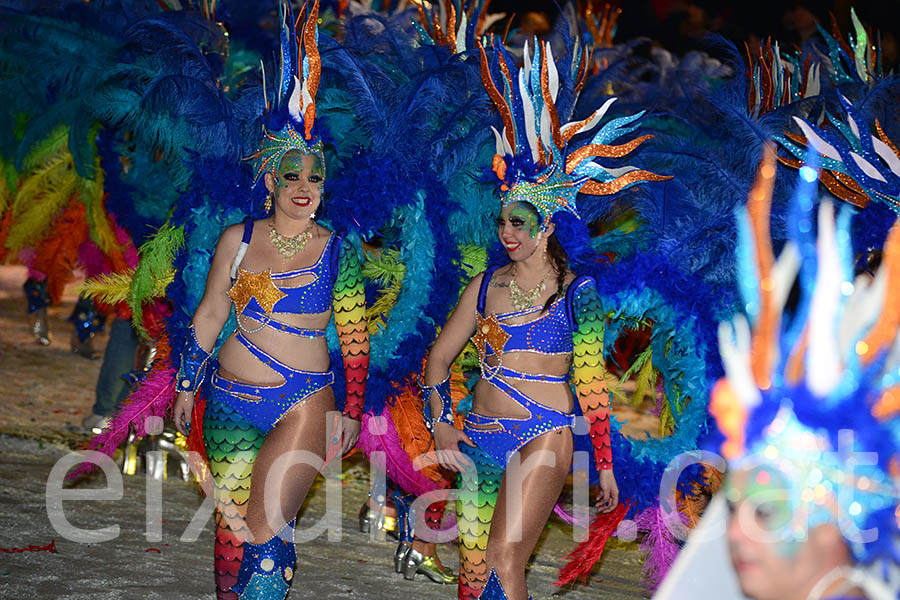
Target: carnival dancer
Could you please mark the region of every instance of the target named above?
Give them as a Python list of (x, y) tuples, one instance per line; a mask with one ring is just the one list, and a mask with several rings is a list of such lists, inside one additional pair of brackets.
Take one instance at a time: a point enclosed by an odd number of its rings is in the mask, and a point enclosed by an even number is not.
[[(292, 535), (294, 519), (318, 473), (316, 466), (304, 463), (288, 469), (279, 466), (280, 457), (297, 450), (326, 459), (327, 414), (335, 409), (333, 378), (324, 332), (332, 313), (341, 342), (347, 391), (341, 451), (346, 453), (358, 440), (368, 360), (368, 337), (360, 265), (354, 249), (315, 221), (316, 210), (321, 206), (325, 171), (323, 144), (315, 130), (315, 100), (321, 66), (316, 45), (318, 1), (311, 8), (298, 36), (293, 29), (295, 20), (289, 7), (282, 7), (282, 69), (274, 104), (268, 107), (261, 146), (254, 156), (257, 181), (262, 180), (269, 192), (270, 216), (230, 227), (221, 235), (209, 271), (205, 294), (194, 316), (176, 382), (179, 395), (173, 414), (179, 430), (189, 432), (194, 394), (203, 376), (216, 340), (234, 306), (239, 331), (224, 342), (210, 376), (204, 428), (219, 509), (227, 517), (246, 516), (246, 527), (233, 533), (245, 536), (237, 581), (232, 588), (239, 598), (284, 598), (291, 587), (296, 558)], [(228, 423), (228, 430), (246, 430), (260, 447), (254, 461), (251, 447), (242, 448), (246, 461), (225, 452), (221, 461), (215, 460), (223, 440), (216, 437), (219, 424)], [(243, 480), (252, 461), (252, 484), (245, 510), (230, 488), (236, 479)], [(280, 484), (270, 493), (272, 478)]]
[[(503, 118), (503, 132), (497, 133), (493, 170), (499, 180), (502, 205), (497, 221), (497, 233), (510, 262), (472, 278), (433, 347), (425, 370), (426, 423), (432, 428), (439, 463), (461, 473), (458, 517), (460, 544), (459, 598), (527, 598), (525, 568), (569, 473), (573, 449), (574, 399), (569, 385), (571, 369), (579, 403), (590, 427), (600, 481), (599, 510), (608, 513), (618, 505), (618, 489), (612, 469), (608, 397), (602, 377), (602, 349), (597, 336), (604, 321), (594, 280), (574, 273), (568, 259), (584, 258), (586, 231), (579, 221), (575, 201), (576, 193), (611, 194), (635, 183), (665, 178), (629, 167), (613, 174), (593, 162), (599, 156), (624, 156), (647, 138), (616, 147), (605, 144), (625, 132), (621, 126), (641, 115), (611, 122), (577, 150), (570, 138), (597, 126), (611, 101), (583, 121), (560, 126), (560, 111), (555, 100), (562, 84), (574, 99), (582, 79), (585, 56), (575, 56), (570, 72), (560, 75), (548, 45), (535, 44), (534, 59), (525, 47), (525, 65), (513, 79), (512, 62), (500, 45), (493, 47), (495, 79), (485, 51), (481, 49), (482, 81)], [(462, 432), (453, 427), (448, 369), (471, 336), (477, 348), (482, 376), (475, 389), (475, 399)], [(562, 226), (583, 236), (579, 241), (558, 235)], [(576, 255), (567, 257), (566, 246)]]
[[(900, 283), (900, 229), (894, 224), (884, 245), (884, 260), (874, 278), (862, 274), (854, 279), (850, 235), (851, 208), (845, 206), (835, 219), (833, 204), (823, 199), (815, 225), (813, 207), (818, 175), (816, 164), (802, 166), (799, 192), (789, 226), (789, 239), (776, 260), (769, 235), (770, 203), (775, 171), (774, 151), (768, 149), (756, 185), (739, 219), (742, 231), (739, 270), (747, 314), (720, 326), (720, 347), (726, 375), (714, 388), (710, 407), (726, 439), (720, 448), (730, 466), (724, 494), (729, 513), (728, 546), (741, 592), (752, 598), (897, 598), (897, 579), (885, 580), (897, 560), (898, 459), (900, 455), (897, 336), (900, 317), (897, 295)], [(796, 308), (784, 308), (792, 286), (801, 288)]]

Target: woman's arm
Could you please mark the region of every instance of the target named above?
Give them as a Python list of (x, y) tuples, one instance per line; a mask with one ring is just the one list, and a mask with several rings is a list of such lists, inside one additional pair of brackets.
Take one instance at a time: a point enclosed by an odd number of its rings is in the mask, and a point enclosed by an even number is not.
[[(425, 369), (425, 385), (430, 389), (443, 383), (448, 378), (452, 363), (463, 349), (476, 327), (475, 313), (480, 286), (483, 274), (472, 279), (463, 292), (457, 305), (439, 335), (429, 354)], [(436, 422), (433, 427), (438, 462), (450, 470), (461, 471), (465, 468), (465, 462), (458, 450), (458, 443), (461, 441), (470, 445), (474, 445), (465, 434), (446, 422)], [(438, 390), (434, 390), (424, 400), (429, 403), (431, 416), (436, 417), (442, 414), (445, 401)], [(449, 399), (449, 389), (444, 392)]]
[(603, 337), (605, 326), (605, 318), (596, 285), (593, 281), (583, 281), (576, 290), (573, 303), (575, 327), (573, 334), (574, 355), (573, 360), (574, 383), (578, 399), (584, 415), (588, 422), (598, 470), (607, 470), (612, 469), (609, 414), (609, 396), (604, 379)]
[(173, 411), (176, 427), (184, 434), (188, 433), (195, 390), (201, 380), (206, 362), (218, 336), (231, 311), (231, 301), (227, 294), (230, 284), (230, 267), (241, 241), (243, 225), (234, 225), (226, 229), (220, 238), (208, 272), (205, 292), (197, 309), (194, 314), (186, 346), (175, 359), (179, 372), (176, 382), (178, 396)]
[(337, 271), (333, 291), (333, 311), (343, 359), (346, 382), (346, 400), (343, 415), (358, 420), (362, 417), (369, 360), (369, 337), (365, 303), (365, 293), (359, 260), (353, 247), (343, 242), (339, 250)]
[(574, 291), (573, 314), (576, 328), (573, 334), (574, 353), (573, 359), (574, 383), (579, 403), (588, 422), (590, 435), (594, 451), (596, 464), (600, 474), (600, 512), (611, 512), (618, 503), (618, 489), (613, 473), (610, 429), (609, 396), (604, 379), (603, 337), (605, 326), (605, 317), (594, 280), (584, 280)]

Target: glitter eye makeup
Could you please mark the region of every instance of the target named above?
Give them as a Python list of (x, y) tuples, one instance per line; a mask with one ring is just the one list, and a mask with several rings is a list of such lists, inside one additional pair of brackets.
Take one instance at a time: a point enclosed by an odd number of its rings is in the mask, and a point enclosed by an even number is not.
[(522, 229), (527, 232), (532, 239), (536, 238), (540, 230), (540, 225), (538, 217), (532, 210), (520, 205), (511, 207), (509, 213), (509, 220), (511, 224)]

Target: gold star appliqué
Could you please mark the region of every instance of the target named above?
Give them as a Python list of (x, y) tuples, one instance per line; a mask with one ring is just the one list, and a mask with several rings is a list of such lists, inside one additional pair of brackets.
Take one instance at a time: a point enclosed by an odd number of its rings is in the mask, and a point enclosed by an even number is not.
[(259, 273), (253, 273), (240, 269), (238, 278), (227, 294), (234, 300), (236, 313), (241, 314), (249, 303), (251, 299), (255, 297), (260, 305), (267, 314), (271, 315), (275, 304), (287, 294), (277, 288), (271, 280), (271, 268)]
[(476, 319), (477, 323), (476, 332), (472, 339), (478, 350), (480, 358), (483, 360), (486, 354), (486, 345), (488, 342), (497, 354), (502, 354), (505, 344), (511, 336), (502, 328), (495, 314), (484, 319), (480, 314), (476, 314)]

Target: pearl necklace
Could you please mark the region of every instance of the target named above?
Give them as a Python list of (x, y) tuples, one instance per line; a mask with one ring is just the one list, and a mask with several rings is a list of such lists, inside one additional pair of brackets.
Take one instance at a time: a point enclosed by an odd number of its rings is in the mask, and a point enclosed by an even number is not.
[(512, 277), (509, 284), (509, 294), (512, 305), (517, 310), (524, 310), (533, 307), (535, 301), (545, 290), (546, 286), (545, 282), (547, 275), (543, 276), (536, 287), (526, 291), (522, 290), (518, 285), (516, 281), (517, 271), (516, 265), (514, 264)]
[(269, 221), (270, 233), (270, 239), (273, 245), (280, 254), (287, 260), (304, 249), (309, 241), (313, 236), (311, 229), (313, 220), (310, 219), (309, 224), (304, 231), (294, 236), (286, 236), (278, 233), (272, 220)]

